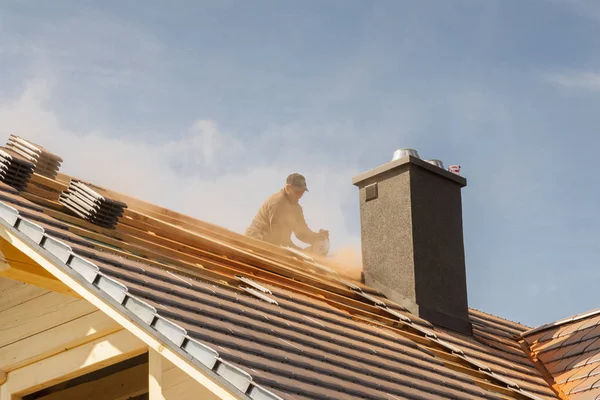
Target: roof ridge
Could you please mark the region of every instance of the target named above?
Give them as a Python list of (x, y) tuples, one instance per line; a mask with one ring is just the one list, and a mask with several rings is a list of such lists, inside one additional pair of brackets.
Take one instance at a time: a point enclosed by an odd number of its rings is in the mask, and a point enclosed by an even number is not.
[(600, 307), (586, 312), (577, 314), (549, 323), (544, 324), (524, 332), (520, 334), (520, 338), (524, 338), (531, 335), (542, 332), (549, 329), (557, 327), (584, 320), (588, 318), (600, 315)]
[(488, 312), (473, 307), (469, 307), (469, 311), (474, 311), (482, 314), (491, 316), (500, 320), (515, 324), (517, 324), (525, 328), (533, 328), (533, 327), (522, 323), (518, 321), (516, 321)]

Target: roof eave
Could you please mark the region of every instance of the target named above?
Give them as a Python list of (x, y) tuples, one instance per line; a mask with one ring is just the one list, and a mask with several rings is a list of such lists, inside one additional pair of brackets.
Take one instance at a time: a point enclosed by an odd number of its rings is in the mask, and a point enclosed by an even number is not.
[[(69, 246), (45, 234), (43, 228), (36, 229), (35, 224), (22, 218), (18, 214), (10, 215), (11, 210), (0, 203), (0, 236), (80, 295), (148, 345), (221, 399), (253, 399), (256, 392), (260, 393), (262, 398), (281, 399), (276, 395), (254, 383), (250, 375), (219, 357), (216, 351), (188, 336), (184, 329), (157, 314), (153, 308), (135, 297), (127, 293), (127, 287), (97, 271), (94, 277), (94, 263), (73, 254)], [(207, 354), (214, 351), (214, 359), (205, 358), (201, 360), (190, 353), (192, 345), (200, 346)], [(137, 304), (138, 316), (125, 304)], [(77, 266), (78, 270), (73, 268), (75, 258), (79, 262), (83, 261), (87, 266)], [(145, 312), (140, 310), (139, 306), (146, 308)], [(196, 356), (202, 352), (195, 351)]]

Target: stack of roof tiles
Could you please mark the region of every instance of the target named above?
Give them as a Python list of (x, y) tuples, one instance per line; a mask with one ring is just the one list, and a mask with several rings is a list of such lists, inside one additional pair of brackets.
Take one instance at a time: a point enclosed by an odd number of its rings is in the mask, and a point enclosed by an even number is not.
[(16, 152), (10, 149), (4, 147), (0, 147), (0, 180), (5, 183), (20, 191), (24, 190), (27, 185), (35, 167), (34, 164)]
[(50, 152), (41, 146), (14, 135), (10, 135), (6, 145), (6, 147), (23, 157), (34, 165), (34, 172), (41, 175), (54, 179), (57, 175), (63, 160), (58, 156)]
[(58, 201), (71, 211), (80, 217), (89, 221), (97, 225), (109, 228), (114, 228), (123, 214), (124, 210), (127, 206), (125, 203), (102, 196), (87, 185), (79, 180), (73, 179), (67, 189), (60, 194)]

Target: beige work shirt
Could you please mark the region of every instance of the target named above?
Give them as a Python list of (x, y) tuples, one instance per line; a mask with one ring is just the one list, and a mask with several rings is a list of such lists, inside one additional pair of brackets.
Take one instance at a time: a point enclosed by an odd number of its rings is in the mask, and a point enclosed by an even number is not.
[(291, 201), (283, 189), (266, 198), (268, 199), (262, 204), (245, 233), (248, 236), (257, 238), (276, 245), (283, 245), (295, 247), (291, 239), (291, 234), (294, 233), (297, 238), (305, 243), (312, 244), (319, 239), (319, 234), (311, 230), (307, 225), (304, 216), (302, 208), (299, 203)]

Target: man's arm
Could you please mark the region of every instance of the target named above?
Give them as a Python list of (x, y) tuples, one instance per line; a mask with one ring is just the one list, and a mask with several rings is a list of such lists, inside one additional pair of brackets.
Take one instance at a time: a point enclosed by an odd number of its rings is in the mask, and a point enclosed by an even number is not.
[(308, 226), (304, 217), (303, 211), (301, 207), (298, 207), (296, 219), (296, 223), (294, 227), (294, 233), (296, 237), (304, 243), (313, 244), (320, 238), (320, 234), (311, 230)]
[(291, 239), (281, 234), (281, 230), (278, 227), (280, 221), (279, 220), (282, 216), (280, 211), (281, 205), (279, 202), (274, 202), (269, 204), (266, 208), (265, 212), (269, 227), (269, 231), (279, 240), (278, 243), (280, 245), (291, 247), (299, 249), (299, 247), (295, 245)]

